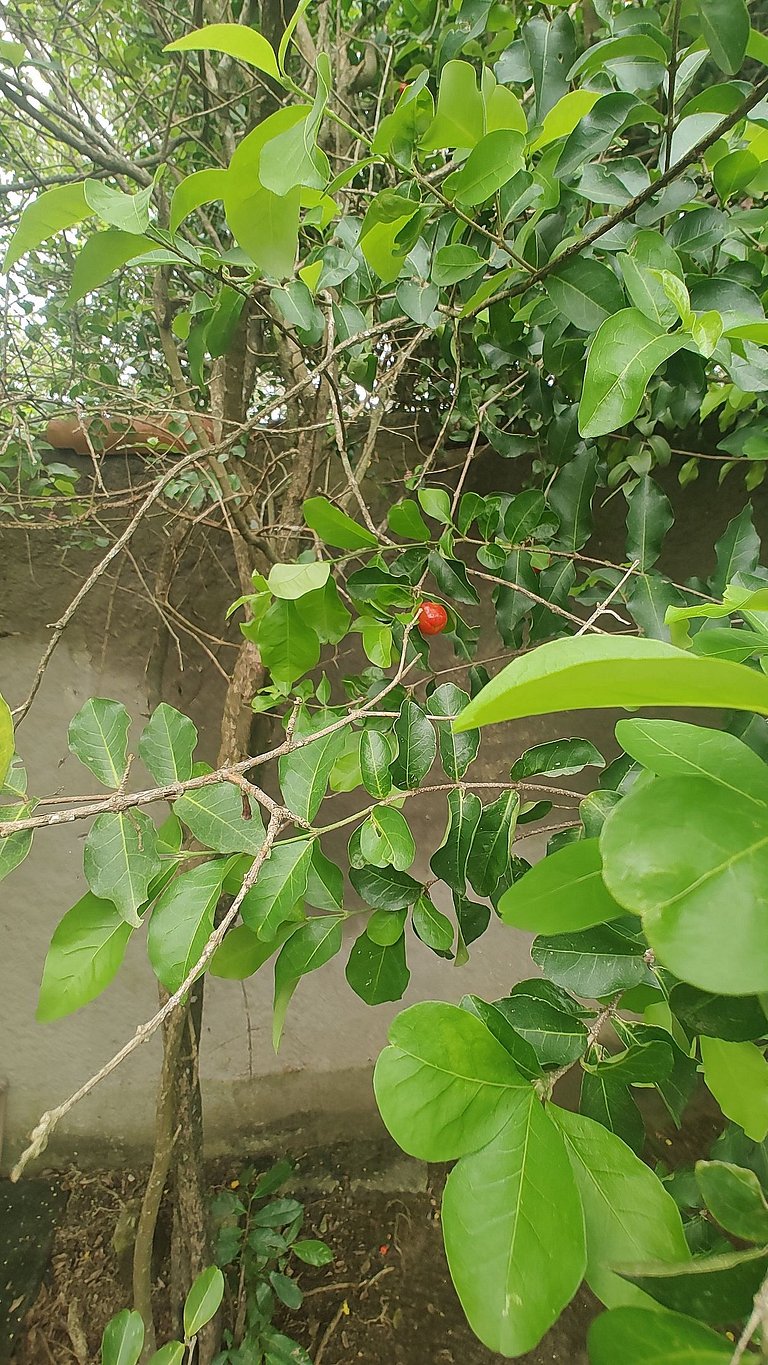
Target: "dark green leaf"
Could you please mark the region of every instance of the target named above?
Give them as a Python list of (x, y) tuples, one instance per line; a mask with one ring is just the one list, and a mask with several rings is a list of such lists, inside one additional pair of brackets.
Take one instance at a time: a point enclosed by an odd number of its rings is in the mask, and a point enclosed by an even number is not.
[(623, 308), (624, 300), (621, 287), (613, 271), (607, 266), (592, 258), (576, 258), (558, 268), (547, 277), (545, 284), (546, 290), (559, 312), (575, 326), (586, 332), (595, 332), (609, 318)]
[[(480, 733), (476, 729), (458, 735), (450, 724), (442, 723), (437, 725), (437, 731), (441, 762), (447, 777), (453, 781), (458, 781), (463, 777), (478, 751), (480, 740)], [(455, 718), (469, 701), (469, 695), (453, 683), (443, 683), (428, 698), (428, 710), (430, 715), (444, 720)]]
[(725, 1326), (748, 1315), (757, 1292), (768, 1268), (768, 1248), (731, 1252), (710, 1256), (703, 1256), (687, 1262), (682, 1257), (679, 1264), (650, 1261), (631, 1266), (621, 1265), (617, 1256), (617, 1272), (626, 1280), (672, 1311), (682, 1311), (702, 1321)]
[(578, 1060), (586, 1050), (588, 1040), (586, 1027), (571, 1014), (558, 1009), (548, 1001), (530, 995), (516, 994), (495, 1001), (494, 1005), (516, 1032), (532, 1047), (541, 1066), (557, 1066), (570, 1064)]
[(643, 1308), (622, 1307), (603, 1314), (589, 1328), (589, 1360), (595, 1365), (670, 1365), (673, 1361), (683, 1365), (725, 1365), (732, 1359), (732, 1344), (690, 1318)]
[(421, 895), (414, 906), (412, 913), (414, 931), (425, 944), (440, 955), (451, 955), (454, 941), (454, 929), (449, 919), (436, 909), (428, 895)]
[(433, 726), (421, 707), (408, 697), (403, 703), (400, 714), (394, 723), (393, 732), (398, 742), (398, 754), (389, 766), (393, 785), (402, 791), (417, 788), (432, 766), (437, 752), (437, 743)]
[(628, 497), (626, 559), (637, 563), (640, 569), (645, 570), (651, 567), (659, 557), (664, 537), (674, 522), (674, 515), (668, 498), (649, 476), (645, 474), (633, 488)]
[(513, 781), (524, 781), (531, 776), (540, 775), (551, 777), (571, 775), (582, 771), (585, 766), (605, 767), (605, 761), (603, 757), (591, 742), (581, 738), (574, 737), (543, 743), (525, 751), (513, 764), (510, 770), (510, 776)]
[(555, 478), (549, 490), (549, 504), (559, 518), (560, 526), (556, 539), (557, 545), (574, 552), (581, 549), (591, 534), (592, 526), (591, 504), (597, 481), (597, 461), (595, 453), (584, 450), (562, 468)]
[(429, 557), (429, 569), (435, 580), (441, 593), (450, 600), (477, 605), (480, 599), (476, 591), (468, 579), (466, 566), (458, 559), (444, 557), (436, 551), (431, 551)]
[(475, 831), (467, 863), (467, 876), (477, 895), (491, 895), (507, 871), (512, 858), (512, 850), (520, 804), (519, 795), (513, 791), (503, 793), (495, 802), (482, 809)]
[(400, 999), (406, 990), (410, 977), (406, 961), (405, 942), (402, 935), (394, 944), (382, 945), (374, 943), (364, 931), (358, 938), (352, 948), (345, 973), (348, 984), (366, 1004), (375, 1005)]
[[(612, 925), (605, 924), (579, 932), (536, 938), (531, 951), (532, 958), (547, 976), (557, 984), (583, 997), (598, 999), (653, 979), (644, 961), (645, 943), (624, 936)], [(574, 844), (562, 850), (561, 854), (580, 846)]]
[(459, 894), (464, 894), (467, 867), (471, 847), (482, 809), (480, 801), (475, 794), (460, 788), (449, 792), (447, 800), (448, 810), (448, 822), (442, 843), (430, 860), (430, 866), (436, 877), (440, 878)]
[(750, 35), (750, 18), (745, 0), (701, 0), (698, 10), (703, 34), (715, 61), (721, 70), (732, 76), (738, 73), (744, 60)]
[(753, 1171), (721, 1161), (698, 1161), (695, 1169), (697, 1183), (709, 1211), (716, 1221), (728, 1232), (741, 1240), (765, 1245), (768, 1241), (768, 1206), (759, 1181)]
[(398, 910), (410, 907), (422, 892), (422, 885), (406, 873), (390, 867), (381, 868), (366, 866), (357, 867), (353, 866), (350, 872), (350, 881), (360, 897), (374, 909)]

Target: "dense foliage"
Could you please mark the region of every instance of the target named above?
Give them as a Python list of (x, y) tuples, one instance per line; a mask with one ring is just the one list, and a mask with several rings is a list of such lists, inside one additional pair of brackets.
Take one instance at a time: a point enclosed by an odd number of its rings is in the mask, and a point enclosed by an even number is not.
[[(37, 1014), (52, 1021), (92, 1001), (118, 973), (130, 936), (141, 931), (165, 1001), (142, 1038), (173, 1016), (204, 972), (239, 981), (272, 964), (276, 1047), (300, 979), (342, 953), (347, 920), (360, 922), (345, 966), (349, 986), (370, 1006), (404, 996), (412, 939), (460, 965), (493, 920), (533, 933), (538, 978), (517, 983), (503, 1000), (416, 1004), (398, 1016), (376, 1070), (376, 1100), (395, 1141), (421, 1160), (453, 1163), (441, 1212), (451, 1273), (471, 1325), (490, 1349), (514, 1357), (534, 1348), (585, 1279), (607, 1309), (589, 1333), (593, 1365), (739, 1360), (766, 1328), (768, 1071), (767, 851), (768, 577), (748, 495), (760, 489), (768, 460), (766, 283), (768, 124), (768, 41), (743, 1), (571, 7), (402, 2), (382, 11), (340, 3), (296, 8), (286, 26), (247, 7), (190, 33), (150, 5), (147, 31), (120, 12), (125, 41), (75, 23), (65, 46), (19, 4), (0, 52), (0, 90), (30, 121), (6, 134), (13, 169), (31, 163), (34, 188), (10, 237), (4, 515), (25, 527), (47, 509), (86, 545), (95, 519), (73, 471), (46, 458), (40, 420), (69, 404), (94, 459), (118, 437), (144, 454), (151, 486), (95, 571), (98, 577), (155, 502), (180, 519), (202, 510), (231, 529), (242, 592), (229, 613), (242, 635), (237, 701), (278, 725), (259, 753), (224, 741), (216, 769), (196, 761), (193, 721), (161, 700), (138, 737), (121, 703), (92, 697), (70, 722), (69, 747), (107, 791), (73, 813), (92, 820), (83, 851), (88, 891), (57, 926), (46, 960)], [(498, 781), (474, 776), (484, 724), (569, 710), (684, 706), (721, 709), (723, 729), (632, 716), (617, 725), (618, 759), (573, 734), (512, 755)], [(663, 573), (664, 539), (703, 459), (744, 487), (744, 505), (717, 540), (713, 572), (692, 563), (682, 584)], [(700, 1073), (730, 1125), (689, 1178), (647, 1166), (641, 1089), (652, 1087), (679, 1124)], [(2, 873), (27, 856), (35, 830), (58, 822), (29, 797), (8, 708), (0, 725)], [(411, 413), (423, 453), (383, 516), (373, 475), (388, 413)], [(615, 565), (589, 554), (596, 505), (616, 496), (626, 500), (626, 547)], [(421, 877), (408, 810), (422, 795), (445, 798), (446, 830)], [(470, 487), (472, 461), (489, 448), (511, 463), (510, 490), (482, 495)], [(508, 666), (492, 680), (474, 651), (490, 594)], [(576, 1067), (582, 1079), (578, 1114), (555, 1102), (556, 1082)], [(548, 836), (547, 856), (531, 868), (514, 845), (532, 827)], [(23, 1165), (97, 1077), (40, 1123)], [(348, 867), (332, 862), (323, 837), (348, 827)], [(587, 797), (561, 783), (588, 767), (600, 775)], [(340, 669), (335, 651), (358, 636), (361, 665)], [(435, 635), (452, 645), (456, 668), (435, 668)], [(127, 788), (133, 752), (156, 785)], [(269, 1340), (254, 1347), (270, 1363), (295, 1358)], [(143, 808), (163, 798), (172, 810), (159, 829)], [(450, 918), (429, 894), (437, 881), (452, 893)], [(354, 813), (337, 818), (337, 793), (357, 793)], [(258, 786), (259, 769), (275, 759), (276, 784)], [(247, 1361), (242, 1337), (220, 1359)], [(547, 826), (553, 797), (568, 815)], [(722, 1333), (745, 1321), (739, 1345)], [(274, 459), (265, 432), (285, 442)]]

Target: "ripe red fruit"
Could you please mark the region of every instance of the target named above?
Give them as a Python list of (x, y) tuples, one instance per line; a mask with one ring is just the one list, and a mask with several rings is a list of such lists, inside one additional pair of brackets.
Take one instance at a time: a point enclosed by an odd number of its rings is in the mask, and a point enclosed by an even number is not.
[(429, 601), (420, 604), (417, 615), (417, 625), (422, 636), (427, 637), (436, 635), (442, 632), (446, 627), (448, 620), (447, 612), (441, 604)]

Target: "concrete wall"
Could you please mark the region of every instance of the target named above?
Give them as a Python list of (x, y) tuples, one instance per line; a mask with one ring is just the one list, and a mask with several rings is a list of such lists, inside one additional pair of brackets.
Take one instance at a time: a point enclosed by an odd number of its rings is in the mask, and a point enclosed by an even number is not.
[[(201, 1064), (210, 1147), (223, 1150), (275, 1123), (316, 1139), (378, 1125), (370, 1087), (370, 1067), (385, 1039), (388, 1022), (402, 1004), (369, 1009), (349, 990), (343, 976), (344, 955), (302, 983), (290, 1009), (281, 1053), (276, 1058), (271, 1047), (271, 972), (267, 969), (245, 984), (210, 980), (207, 993)], [(4, 1163), (11, 1160), (42, 1111), (58, 1103), (104, 1063), (156, 1006), (156, 990), (140, 933), (135, 935), (119, 977), (99, 1000), (64, 1021), (41, 1026), (34, 1019), (37, 990), (48, 940), (58, 920), (83, 892), (82, 845), (88, 826), (76, 824), (38, 834), (31, 856), (0, 888), (0, 1000), (2, 1004), (0, 1079), (8, 1084)], [(34, 707), (18, 736), (35, 794), (94, 791), (94, 779), (66, 750), (68, 720), (90, 694), (122, 700), (138, 723), (147, 713), (147, 668), (157, 620), (129, 564), (118, 578), (98, 584), (54, 655)], [(5, 534), (1, 551), (0, 688), (13, 704), (24, 696), (48, 637), (47, 625), (59, 616), (97, 552), (65, 551), (58, 536)], [(160, 1044), (155, 1038), (72, 1112), (51, 1145), (53, 1158), (115, 1155), (149, 1145)], [(408, 944), (412, 979), (404, 1004), (432, 997), (454, 1000), (467, 990), (494, 998), (531, 970), (527, 937), (493, 926), (462, 970), (437, 958), (411, 937)], [(720, 493), (706, 474), (681, 503), (680, 519), (671, 533), (666, 568), (679, 578), (711, 568), (713, 542), (744, 499), (736, 478)], [(610, 755), (614, 717), (592, 714), (539, 719), (486, 731), (481, 749), (483, 776), (505, 778), (511, 760), (523, 749), (553, 735), (578, 734), (592, 738)], [(192, 714), (200, 730), (202, 756), (214, 758), (222, 682), (201, 651), (183, 638), (186, 663), (182, 673), (171, 647), (162, 688), (167, 699)], [(224, 608), (237, 593), (221, 544), (214, 554), (185, 563), (182, 574), (189, 617), (215, 634), (222, 633)], [(419, 846), (415, 875), (425, 873), (444, 826), (444, 801), (425, 797), (413, 802), (408, 814)], [(613, 498), (593, 553), (622, 559), (624, 499)], [(482, 491), (510, 486), (517, 472), (513, 464), (478, 464), (473, 481)], [(155, 519), (137, 539), (136, 554), (151, 566), (165, 536), (162, 519)], [(490, 610), (477, 657), (484, 659), (501, 654)], [(435, 887), (437, 904), (449, 903), (447, 888)], [(111, 468), (115, 481), (126, 473), (122, 459)], [(536, 854), (535, 834), (520, 851)], [(135, 763), (130, 780), (142, 781), (141, 764)], [(758, 495), (760, 518), (765, 520), (765, 496)], [(351, 938), (360, 930), (354, 919), (348, 926)], [(444, 667), (456, 662), (446, 651)]]

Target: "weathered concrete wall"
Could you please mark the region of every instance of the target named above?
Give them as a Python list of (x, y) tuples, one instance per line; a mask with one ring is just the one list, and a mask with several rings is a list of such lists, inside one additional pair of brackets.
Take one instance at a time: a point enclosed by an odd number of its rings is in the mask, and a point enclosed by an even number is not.
[[(284, 1124), (316, 1137), (377, 1125), (369, 1072), (399, 1004), (370, 1010), (350, 991), (342, 975), (345, 955), (301, 984), (290, 1010), (280, 1056), (271, 1047), (271, 974), (268, 969), (244, 984), (212, 980), (208, 984), (201, 1066), (211, 1149), (230, 1147), (265, 1125)], [(123, 969), (101, 999), (57, 1024), (40, 1025), (34, 1019), (37, 990), (48, 940), (59, 918), (83, 892), (82, 843), (87, 827), (76, 824), (38, 835), (31, 856), (0, 888), (0, 996), (2, 1015), (0, 1078), (9, 1084), (4, 1161), (10, 1161), (41, 1112), (59, 1102), (108, 1059), (156, 1006), (156, 990), (140, 933), (134, 936)], [(66, 749), (68, 720), (90, 694), (123, 700), (138, 723), (148, 714), (146, 667), (157, 619), (129, 565), (118, 579), (98, 584), (54, 655), (32, 712), (20, 730), (19, 742), (35, 793), (87, 792), (95, 782)], [(24, 696), (46, 642), (48, 624), (57, 618), (97, 553), (65, 552), (54, 535), (25, 539), (17, 533), (3, 536), (0, 638), (0, 688), (13, 704)], [(147, 1146), (151, 1137), (159, 1045), (154, 1039), (72, 1112), (51, 1146), (52, 1156), (119, 1154)], [(459, 971), (411, 939), (408, 947), (412, 977), (405, 1004), (431, 997), (453, 1000), (466, 991), (497, 997), (531, 969), (527, 937), (494, 926), (472, 950), (471, 963)], [(712, 567), (712, 544), (744, 499), (736, 479), (721, 492), (705, 470), (700, 483), (687, 491), (666, 554), (665, 569), (679, 579)], [(505, 778), (510, 761), (524, 748), (554, 735), (585, 734), (611, 754), (613, 717), (598, 714), (543, 718), (487, 731), (481, 748), (483, 776)], [(162, 689), (167, 699), (192, 715), (200, 730), (202, 756), (214, 758), (223, 683), (199, 649), (181, 636), (187, 663), (181, 673), (171, 645)], [(236, 641), (236, 627), (223, 627), (224, 608), (238, 592), (222, 554), (184, 563), (185, 610), (198, 626)], [(416, 799), (408, 811), (419, 849), (415, 875), (423, 873), (441, 836), (445, 812), (442, 797)], [(623, 558), (623, 499), (617, 497), (603, 516), (594, 554)], [(479, 463), (472, 480), (481, 491), (511, 487), (519, 476), (514, 463)], [(163, 524), (158, 518), (138, 536), (134, 552), (151, 564), (162, 546)], [(490, 610), (477, 657), (487, 659), (501, 653)], [(755, 501), (765, 522), (766, 498), (760, 494)], [(447, 889), (436, 888), (436, 900), (448, 902)], [(141, 781), (141, 766), (136, 762), (130, 779)], [(444, 667), (456, 663), (446, 650)], [(352, 919), (350, 937), (360, 930)]]

